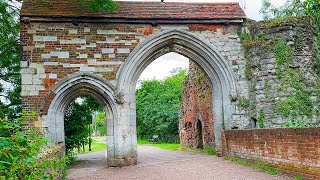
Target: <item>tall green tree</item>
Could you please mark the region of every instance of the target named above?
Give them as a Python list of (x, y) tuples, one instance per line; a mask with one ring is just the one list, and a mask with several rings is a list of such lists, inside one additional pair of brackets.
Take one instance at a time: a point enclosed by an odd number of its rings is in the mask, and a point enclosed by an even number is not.
[(155, 135), (160, 135), (163, 141), (176, 141), (179, 139), (178, 134), (179, 110), (182, 94), (182, 85), (185, 79), (186, 73), (187, 71), (183, 70), (178, 72), (172, 76), (162, 81), (155, 80), (143, 81), (140, 89), (138, 89), (136, 93), (137, 111), (137, 130), (138, 138), (143, 139), (147, 139)]
[(16, 119), (21, 109), (21, 103), (20, 94), (21, 90), (20, 75), (20, 57), (19, 34), (19, 5), (10, 1), (3, 0), (5, 1), (0, 1), (0, 117), (7, 117), (10, 119)]

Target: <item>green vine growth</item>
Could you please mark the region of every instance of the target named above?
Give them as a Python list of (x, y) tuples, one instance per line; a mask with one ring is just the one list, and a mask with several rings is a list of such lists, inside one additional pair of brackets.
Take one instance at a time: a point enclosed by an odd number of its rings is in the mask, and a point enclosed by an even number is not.
[(259, 112), (258, 118), (258, 122), (259, 128), (265, 128), (265, 114), (263, 109), (262, 108)]

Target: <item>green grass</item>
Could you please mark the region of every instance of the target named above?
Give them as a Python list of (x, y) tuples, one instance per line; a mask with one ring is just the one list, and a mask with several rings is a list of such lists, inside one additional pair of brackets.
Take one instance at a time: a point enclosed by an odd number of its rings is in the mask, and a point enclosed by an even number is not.
[(268, 166), (263, 163), (260, 163), (254, 164), (250, 162), (237, 158), (233, 157), (229, 158), (230, 157), (225, 157), (224, 159), (241, 165), (253, 168), (258, 169), (271, 175), (275, 175), (279, 174), (279, 171), (276, 169)]
[(137, 144), (141, 145), (146, 144), (152, 144), (147, 140), (137, 140)]
[(164, 143), (162, 142), (152, 143), (147, 140), (139, 140), (138, 139), (137, 144), (142, 145), (148, 145), (156, 147), (163, 149), (172, 150), (178, 150), (182, 147), (181, 146), (180, 144), (172, 143)]
[(206, 146), (205, 145), (203, 149), (199, 149), (191, 147), (184, 147), (180, 148), (180, 150), (185, 151), (192, 151), (201, 153), (216, 156), (214, 155), (218, 155), (217, 154), (216, 150), (211, 148), (212, 147)]
[(180, 149), (181, 145), (179, 144), (175, 144), (171, 143), (173, 144), (169, 143), (160, 143), (158, 144), (152, 144), (152, 146), (164, 149), (171, 150), (176, 150)]
[(206, 147), (201, 151), (204, 153), (210, 155), (217, 155), (217, 154), (216, 150), (208, 147)]
[[(105, 150), (107, 149), (107, 144), (102, 143), (101, 144), (98, 140), (94, 139), (91, 146), (91, 151), (89, 151), (89, 145), (86, 145), (85, 148), (85, 152), (79, 151), (81, 152), (77, 154), (84, 154), (94, 152)], [(77, 150), (74, 151), (78, 152)]]

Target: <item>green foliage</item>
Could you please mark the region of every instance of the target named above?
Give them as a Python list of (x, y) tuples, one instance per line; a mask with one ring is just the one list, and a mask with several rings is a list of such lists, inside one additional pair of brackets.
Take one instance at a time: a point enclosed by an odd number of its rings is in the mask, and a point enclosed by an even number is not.
[(106, 116), (104, 112), (100, 112), (96, 115), (95, 119), (96, 121), (95, 125), (96, 127), (96, 131), (99, 131), (100, 132), (100, 136), (106, 136), (107, 132), (106, 124), (105, 120), (105, 116)]
[(157, 147), (168, 150), (177, 150), (179, 149), (181, 145), (180, 144), (172, 143), (157, 143), (152, 145), (155, 147)]
[(155, 135), (160, 135), (160, 140), (167, 142), (175, 142), (179, 140), (178, 131), (178, 123), (179, 109), (181, 100), (182, 92), (182, 85), (185, 80), (186, 72), (187, 71), (183, 70), (168, 78), (163, 81), (151, 80), (142, 82), (141, 88), (137, 90), (136, 94), (137, 108), (137, 133), (139, 139), (148, 139)]
[(314, 105), (312, 100), (309, 94), (304, 91), (303, 88), (301, 76), (298, 72), (290, 68), (290, 64), (292, 64), (293, 60), (293, 52), (292, 48), (288, 46), (281, 40), (277, 40), (276, 45), (274, 49), (276, 60), (277, 68), (276, 73), (281, 82), (282, 86), (282, 90), (284, 90), (287, 92), (291, 92), (292, 96), (286, 98), (282, 100), (278, 103), (278, 111), (282, 117), (288, 118), (289, 117), (294, 118), (298, 116), (305, 116), (312, 117), (314, 110)]
[(271, 175), (275, 175), (279, 174), (279, 171), (277, 169), (273, 168), (272, 168), (268, 166), (263, 163), (260, 163), (256, 164), (256, 167), (262, 171), (267, 173)]
[(240, 33), (240, 38), (244, 41), (251, 39), (250, 38), (248, 33), (244, 32)]
[(19, 11), (18, 5), (11, 3), (9, 6), (9, 1), (5, 0), (0, 1), (0, 65), (0, 118), (8, 117), (8, 119), (15, 119), (20, 116), (21, 112), (21, 101), (20, 94), (21, 90), (20, 69), (20, 56), (19, 33), (19, 22), (20, 22), (18, 17)]
[(106, 143), (102, 143), (98, 141), (95, 139), (93, 139), (91, 146), (91, 151), (89, 151), (89, 147), (88, 143), (86, 146), (85, 144), (85, 151), (81, 151), (80, 154), (82, 154), (94, 152), (102, 151), (107, 149), (107, 145)]
[(67, 109), (65, 113), (65, 119), (64, 123), (65, 131), (65, 140), (67, 153), (72, 152), (74, 148), (78, 149), (80, 152), (80, 148), (84, 146), (89, 143), (89, 134), (92, 132), (89, 132), (89, 126), (91, 125), (92, 115), (94, 111), (99, 111), (103, 110), (102, 106), (93, 98), (90, 96), (82, 96), (81, 99), (84, 100), (80, 103), (75, 101), (71, 102)]
[[(0, 179), (8, 179), (12, 180), (25, 179), (41, 179), (66, 178), (66, 168), (67, 158), (59, 158), (54, 155), (54, 152), (46, 152), (44, 151), (48, 145), (47, 146), (47, 141), (44, 137), (42, 132), (37, 129), (31, 130), (21, 131), (21, 126), (27, 122), (20, 118), (15, 121), (16, 122), (0, 119), (0, 150)], [(44, 153), (42, 158), (39, 153)]]
[(233, 157), (225, 157), (224, 160), (232, 161), (232, 162), (245, 166), (249, 167), (253, 167), (253, 164), (251, 162), (245, 161), (241, 159)]
[(283, 7), (279, 8), (272, 5), (269, 0), (263, 0), (263, 5), (260, 11), (261, 14), (263, 14), (265, 20), (268, 19), (275, 18), (280, 20), (287, 17), (294, 16), (309, 16), (313, 17), (314, 23), (317, 27), (318, 31), (318, 45), (320, 45), (320, 1), (318, 0), (303, 0), (305, 1), (298, 0), (294, 0), (287, 3)]
[(313, 111), (314, 107), (311, 97), (305, 93), (299, 90), (296, 90), (295, 95), (287, 98), (279, 102), (278, 109), (280, 114), (284, 117), (295, 117), (303, 115), (310, 117), (313, 115)]
[(211, 148), (210, 146), (206, 145), (204, 145), (204, 147), (202, 151), (204, 153), (209, 155), (213, 155), (213, 156), (217, 155), (217, 154), (216, 150)]
[(238, 105), (237, 103), (238, 107), (240, 107), (244, 109), (248, 109), (250, 106), (250, 101), (246, 98), (244, 97), (240, 97), (238, 101)]
[(83, 0), (78, 0), (79, 2), (83, 4), (88, 8), (94, 11), (101, 11), (110, 12), (121, 9), (119, 3), (115, 2), (112, 0), (93, 0), (89, 1)]
[(189, 147), (180, 147), (180, 150), (185, 151), (192, 151), (201, 153), (214, 156), (217, 155), (217, 151), (209, 146), (208, 144), (205, 144), (203, 148), (204, 149), (195, 148), (191, 146)]
[(281, 65), (287, 65), (291, 63), (292, 63), (293, 56), (293, 52), (292, 48), (286, 45), (285, 42), (280, 40), (280, 41), (277, 42), (274, 49), (275, 52), (276, 64), (280, 66)]
[(172, 143), (156, 142), (158, 143), (151, 143), (147, 140), (139, 140), (138, 139), (137, 144), (142, 145), (148, 145), (156, 147), (163, 149), (170, 150), (177, 150), (181, 148), (181, 145), (180, 144)]
[(259, 112), (258, 118), (258, 122), (259, 128), (265, 128), (264, 122), (265, 124), (265, 114), (263, 109), (262, 108)]
[(253, 168), (258, 169), (271, 175), (276, 175), (280, 172), (276, 169), (268, 166), (264, 163), (260, 162), (256, 164), (253, 163), (239, 158), (233, 157), (225, 157), (224, 160), (232, 161), (232, 162), (245, 166)]
[(282, 127), (285, 128), (300, 128), (315, 127), (320, 127), (320, 122), (319, 124), (315, 124), (308, 122), (305, 121), (301, 119), (291, 118), (285, 125), (284, 123)]

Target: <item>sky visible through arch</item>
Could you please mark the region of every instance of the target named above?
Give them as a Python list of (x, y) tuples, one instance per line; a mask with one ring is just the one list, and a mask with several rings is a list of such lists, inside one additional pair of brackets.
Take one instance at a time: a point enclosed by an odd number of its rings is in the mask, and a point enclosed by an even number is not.
[[(145, 80), (149, 80), (153, 79), (162, 80), (167, 77), (170, 76), (172, 69), (179, 68), (187, 69), (189, 64), (189, 60), (185, 57), (175, 53), (169, 53), (157, 59), (148, 66), (141, 75), (138, 82), (137, 87), (141, 86), (140, 85), (141, 81)], [(165, 0), (165, 2), (239, 2), (241, 6), (245, 11), (248, 18), (255, 20), (262, 20), (262, 16), (259, 12), (262, 6), (262, 0)], [(287, 0), (270, 0), (271, 3), (276, 6), (280, 6), (284, 4)], [(147, 1), (160, 2), (160, 0), (123, 0), (124, 1)]]

